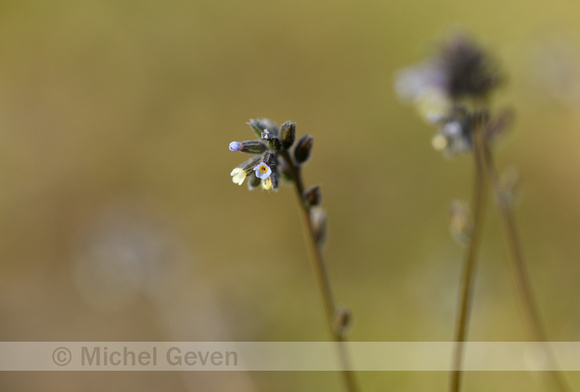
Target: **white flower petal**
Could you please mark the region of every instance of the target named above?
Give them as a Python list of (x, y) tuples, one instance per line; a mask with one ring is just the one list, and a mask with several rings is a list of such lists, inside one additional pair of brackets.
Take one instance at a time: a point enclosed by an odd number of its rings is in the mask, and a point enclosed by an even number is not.
[(234, 168), (230, 174), (232, 177), (232, 182), (241, 186), (245, 179), (247, 174), (246, 171), (240, 168)]

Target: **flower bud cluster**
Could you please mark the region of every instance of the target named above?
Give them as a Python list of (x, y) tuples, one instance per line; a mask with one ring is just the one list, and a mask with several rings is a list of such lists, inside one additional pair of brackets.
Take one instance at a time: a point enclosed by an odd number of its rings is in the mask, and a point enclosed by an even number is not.
[[(295, 143), (295, 123), (287, 121), (279, 127), (267, 118), (259, 120), (250, 120), (249, 125), (260, 140), (255, 140), (239, 142), (235, 141), (230, 143), (229, 147), (230, 151), (254, 154), (252, 158), (232, 170), (231, 174), (233, 183), (240, 185), (248, 178), (248, 183), (250, 190), (260, 185), (264, 190), (277, 189), (282, 174), (287, 178), (291, 177), (286, 173), (287, 169), (278, 156), (282, 153), (288, 153)], [(312, 138), (307, 134), (299, 140), (293, 152), (296, 167), (305, 162), (309, 157), (312, 146)]]

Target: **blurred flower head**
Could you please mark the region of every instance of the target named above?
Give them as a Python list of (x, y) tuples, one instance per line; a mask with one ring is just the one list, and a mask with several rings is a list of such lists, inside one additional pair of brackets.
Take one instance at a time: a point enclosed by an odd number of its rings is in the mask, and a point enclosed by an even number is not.
[(460, 34), (451, 37), (443, 46), (439, 57), (434, 60), (436, 65), (441, 71), (445, 78), (444, 87), (447, 95), (454, 100), (465, 98), (478, 99), (485, 99), (493, 89), (497, 87), (501, 80), (499, 69), (494, 60), (474, 41), (466, 35)]
[(479, 100), (487, 98), (494, 88), (496, 88), (502, 79), (495, 61), (470, 38), (463, 34), (455, 34), (442, 44), (436, 56), (418, 65), (407, 68), (399, 72), (396, 79), (395, 88), (398, 94), (403, 100), (416, 104), (420, 112), (429, 122), (438, 122), (452, 108), (453, 104), (462, 100)]
[(472, 150), (475, 113), (483, 102), (498, 85), (502, 79), (494, 60), (465, 34), (454, 35), (441, 45), (437, 55), (421, 64), (401, 70), (396, 78), (395, 89), (401, 99), (416, 106), (421, 116), (430, 123), (437, 125), (438, 129), (432, 140), (433, 147), (449, 158), (462, 153), (467, 153)]

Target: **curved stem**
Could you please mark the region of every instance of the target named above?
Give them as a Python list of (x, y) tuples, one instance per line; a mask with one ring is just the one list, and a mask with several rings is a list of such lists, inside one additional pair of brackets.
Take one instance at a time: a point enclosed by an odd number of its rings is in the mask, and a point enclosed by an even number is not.
[(287, 151), (279, 153), (284, 160), (290, 172), (295, 188), (303, 223), (305, 240), (308, 246), (310, 258), (312, 260), (318, 285), (323, 303), (328, 326), (331, 335), (334, 341), (338, 343), (339, 357), (342, 369), (343, 378), (346, 386), (346, 390), (350, 392), (357, 392), (358, 388), (354, 378), (353, 372), (348, 370), (351, 368), (349, 355), (344, 344), (341, 344), (346, 341), (342, 328), (336, 326), (336, 320), (338, 313), (326, 265), (321, 248), (317, 242), (315, 231), (311, 217), (310, 207), (304, 201), (304, 187), (299, 166), (295, 165)]
[(482, 121), (476, 121), (473, 134), (474, 178), (472, 207), (473, 211), (473, 225), (470, 242), (466, 252), (463, 267), (463, 274), (461, 280), (461, 289), (458, 304), (454, 342), (456, 342), (452, 359), (452, 369), (450, 375), (449, 392), (458, 392), (460, 389), (462, 371), (461, 370), (464, 348), (464, 343), (466, 339), (469, 316), (473, 293), (474, 280), (476, 268), (476, 257), (483, 227), (484, 216), (486, 201), (485, 202), (486, 190), (484, 172), (484, 167), (482, 149), (482, 135), (483, 125)]
[[(537, 304), (533, 292), (530, 279), (524, 260), (523, 254), (511, 201), (506, 198), (505, 192), (500, 183), (496, 168), (491, 151), (486, 145), (483, 157), (486, 174), (489, 179), (490, 183), (495, 195), (496, 202), (501, 220), (503, 224), (513, 270), (519, 295), (524, 307), (524, 311), (527, 317), (533, 339), (539, 342), (547, 342), (547, 335), (543, 326)], [(561, 391), (568, 391), (570, 390), (565, 381), (559, 372), (550, 372), (553, 381)], [(547, 360), (555, 368), (555, 359), (549, 347), (544, 346), (545, 355)]]

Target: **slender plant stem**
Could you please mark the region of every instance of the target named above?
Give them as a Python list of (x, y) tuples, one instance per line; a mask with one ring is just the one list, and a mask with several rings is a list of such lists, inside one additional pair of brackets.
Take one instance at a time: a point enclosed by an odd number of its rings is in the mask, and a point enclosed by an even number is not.
[(290, 172), (294, 183), (304, 228), (305, 240), (308, 246), (309, 252), (313, 265), (323, 303), (328, 326), (331, 335), (334, 341), (338, 343), (339, 358), (342, 366), (342, 373), (347, 392), (357, 392), (358, 388), (352, 371), (350, 371), (350, 360), (348, 352), (343, 344), (346, 340), (344, 334), (343, 329), (336, 325), (336, 320), (338, 313), (334, 298), (329, 276), (321, 247), (317, 244), (315, 231), (311, 217), (310, 207), (304, 202), (304, 187), (301, 174), (300, 167), (296, 166), (286, 150), (279, 154), (284, 160)]
[[(504, 227), (506, 241), (509, 249), (510, 257), (518, 291), (530, 329), (533, 339), (539, 342), (546, 342), (548, 339), (544, 328), (533, 292), (529, 276), (524, 259), (523, 254), (511, 201), (506, 194), (500, 183), (493, 157), (490, 150), (486, 145), (483, 158), (486, 174), (489, 180), (495, 195), (496, 204), (498, 208), (500, 217)], [(549, 372), (554, 383), (560, 391), (571, 391), (560, 372)], [(552, 352), (549, 347), (544, 345), (543, 347), (548, 363), (554, 367), (556, 362)]]
[(466, 252), (463, 267), (463, 272), (461, 280), (461, 289), (458, 304), (455, 333), (455, 345), (452, 360), (452, 369), (450, 375), (449, 392), (460, 392), (462, 371), (461, 371), (464, 349), (464, 343), (466, 339), (470, 310), (473, 294), (473, 290), (476, 267), (476, 257), (480, 241), (483, 225), (486, 202), (486, 188), (484, 166), (482, 150), (482, 141), (483, 123), (478, 119), (474, 125), (473, 140), (474, 172), (473, 199), (472, 203), (473, 217), (473, 225), (469, 245)]

